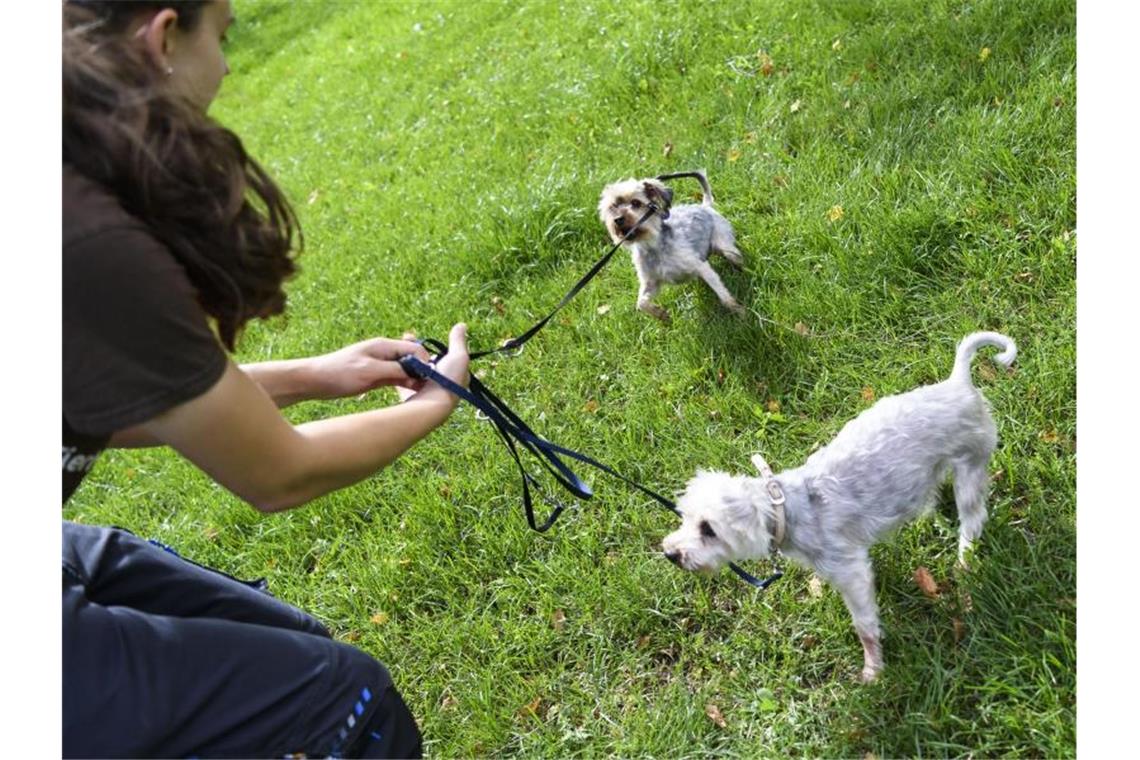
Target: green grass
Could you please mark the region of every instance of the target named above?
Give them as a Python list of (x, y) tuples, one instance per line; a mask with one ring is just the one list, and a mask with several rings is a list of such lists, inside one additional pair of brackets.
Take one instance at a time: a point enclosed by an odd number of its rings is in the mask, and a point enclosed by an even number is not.
[[(1013, 373), (974, 370), (1000, 424), (989, 520), (972, 573), (955, 574), (956, 518), (948, 490), (933, 518), (912, 524), (874, 550), (888, 669), (878, 685), (859, 687), (860, 648), (838, 594), (810, 595), (807, 572), (795, 568), (767, 594), (755, 594), (726, 573), (709, 580), (677, 572), (654, 549), (675, 519), (614, 479), (588, 471), (597, 498), (570, 511), (548, 535), (530, 533), (521, 516), (513, 463), (469, 406), (386, 472), (289, 514), (263, 517), (167, 451), (109, 454), (64, 511), (69, 519), (126, 526), (241, 576), (267, 576), (275, 594), (324, 618), (338, 635), (384, 660), (420, 722), (431, 756), (996, 756), (1050, 757), (1075, 755), (1075, 11), (1074, 2), (737, 2), (338, 4), (237, 0), (228, 79), (212, 113), (237, 131), (295, 201), (306, 235), (302, 275), (291, 284), (289, 317), (250, 327), (241, 345), (241, 361), (304, 355), (407, 329), (442, 338), (453, 321), (468, 321), (474, 347), (490, 347), (539, 318), (608, 246), (594, 210), (601, 187), (613, 179), (703, 167), (748, 259), (745, 273), (720, 268), (730, 289), (766, 321), (733, 319), (700, 283), (666, 290), (660, 300), (675, 316), (669, 329), (634, 311), (636, 277), (620, 256), (516, 360), (481, 362), (477, 373), (538, 430), (668, 494), (700, 467), (748, 471), (748, 454), (761, 449), (776, 469), (795, 466), (866, 406), (864, 386), (879, 397), (946, 377), (957, 340), (974, 329), (997, 329), (1016, 338), (1021, 352)], [(287, 410), (295, 422), (393, 401), (387, 391), (362, 401), (311, 403)], [(920, 565), (949, 587), (940, 600), (927, 600), (911, 578)], [(726, 728), (705, 716), (707, 703), (719, 706)], [(681, 200), (697, 193), (695, 182), (676, 182)], [(765, 77), (758, 51), (768, 53), (775, 68)]]

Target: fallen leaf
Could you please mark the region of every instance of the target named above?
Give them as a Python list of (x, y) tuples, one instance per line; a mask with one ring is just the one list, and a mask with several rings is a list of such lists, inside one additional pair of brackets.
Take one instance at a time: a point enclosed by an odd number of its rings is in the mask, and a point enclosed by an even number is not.
[(798, 334), (802, 336), (807, 336), (810, 332), (808, 327), (802, 322), (796, 322), (794, 326), (794, 331)]
[(818, 637), (812, 634), (805, 634), (800, 640), (800, 646), (804, 651), (808, 651), (814, 648), (819, 643)]
[(505, 307), (503, 302), (501, 298), (497, 296), (491, 298), (491, 303), (495, 310), (499, 315), (505, 314)]
[(717, 726), (723, 729), (727, 727), (727, 724), (719, 708), (712, 702), (706, 704), (705, 713)]
[(559, 632), (563, 630), (565, 625), (566, 617), (562, 609), (556, 609), (550, 618), (554, 629)]
[(834, 222), (841, 220), (845, 214), (843, 207), (840, 205), (834, 205), (828, 210), (827, 214), (829, 221)]
[(813, 575), (808, 582), (808, 591), (810, 596), (814, 598), (819, 598), (823, 595), (822, 581), (817, 576)]
[(215, 540), (219, 534), (219, 532), (217, 528), (210, 526), (203, 531), (206, 538), (211, 541)]
[(843, 107), (845, 109), (850, 109), (851, 105), (851, 101), (848, 99), (849, 100), (845, 100)]
[(940, 593), (938, 585), (928, 569), (920, 566), (916, 570), (914, 574), (914, 579), (916, 583), (922, 591), (928, 598), (935, 599), (940, 598)]
[(532, 701), (520, 708), (517, 714), (520, 717), (534, 716), (537, 717), (542, 701), (541, 697), (535, 697)]
[(760, 71), (763, 76), (768, 77), (774, 72), (774, 64), (772, 59), (765, 51), (758, 51), (757, 56), (760, 63)]
[(716, 385), (723, 385), (726, 378), (726, 375), (723, 369), (718, 368), (716, 376)]
[(446, 499), (451, 496), (451, 490), (448, 484), (443, 484), (439, 487), (438, 492), (442, 497)]
[(832, 49), (836, 51), (841, 50), (843, 46), (841, 39), (837, 38), (832, 44)]
[(787, 187), (789, 182), (787, 177), (784, 175), (775, 175), (772, 180), (774, 185), (782, 188)]
[(597, 309), (597, 313), (600, 315), (604, 315), (610, 311), (611, 307), (609, 304), (602, 304)]
[(450, 695), (445, 695), (441, 701), (440, 706), (440, 710), (447, 710), (455, 707), (458, 703), (457, 699)]
[(802, 103), (800, 99), (796, 99), (790, 106), (790, 112), (795, 113), (799, 111), (801, 107)]
[(728, 151), (727, 156), (727, 160), (730, 162), (734, 162), (738, 160), (741, 156), (741, 152), (737, 149), (733, 148)]
[(758, 136), (756, 131), (748, 131), (744, 137), (744, 141), (749, 144), (754, 144), (757, 140)]
[(965, 627), (963, 622), (955, 616), (951, 621), (953, 629), (954, 640), (957, 645), (964, 637), (965, 633)]
[(987, 381), (992, 381), (996, 379), (997, 374), (994, 368), (990, 364), (980, 363), (978, 369), (980, 376)]
[(772, 413), (776, 413), (780, 411), (781, 406), (779, 401), (773, 398), (772, 398), (767, 401), (766, 406), (767, 410)]
[(875, 401), (875, 394), (874, 389), (870, 386), (864, 386), (861, 391), (861, 397), (863, 401), (869, 403)]
[(344, 634), (342, 638), (346, 641), (351, 642), (355, 642), (359, 640), (362, 635), (360, 631), (354, 630), (350, 630)]
[(639, 636), (636, 642), (636, 647), (639, 649), (645, 648), (647, 646), (651, 643), (651, 638), (648, 634), (644, 634), (646, 635)]
[(308, 197), (307, 201), (308, 205), (312, 205), (318, 200), (319, 196), (319, 190), (314, 189)]
[(982, 47), (979, 53), (978, 59), (980, 62), (984, 62), (990, 57), (991, 53), (991, 49), (988, 47)]
[(1051, 444), (1056, 444), (1060, 441), (1060, 437), (1056, 430), (1051, 429), (1047, 431), (1041, 431), (1038, 436), (1043, 442)]
[(670, 156), (673, 151), (674, 145), (668, 142), (664, 144), (662, 153), (664, 157)]
[(598, 410), (599, 406), (598, 402), (593, 399), (589, 399), (586, 403), (583, 408), (583, 410), (589, 413), (594, 413)]
[(960, 592), (960, 604), (961, 610), (965, 613), (973, 612), (973, 604), (972, 597), (968, 591), (962, 590)]
[(376, 625), (382, 625), (388, 622), (389, 618), (388, 613), (382, 611), (378, 612), (371, 616), (370, 622)]
[(1019, 273), (1014, 276), (1014, 279), (1020, 282), (1031, 283), (1035, 277), (1031, 271), (1025, 271)]

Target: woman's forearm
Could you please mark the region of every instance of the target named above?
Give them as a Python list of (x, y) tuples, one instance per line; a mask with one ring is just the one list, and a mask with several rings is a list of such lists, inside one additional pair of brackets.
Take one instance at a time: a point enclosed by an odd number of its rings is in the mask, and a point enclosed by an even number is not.
[(266, 391), (277, 407), (284, 408), (292, 404), (307, 400), (325, 397), (324, 389), (320, 386), (318, 373), (314, 372), (313, 358), (300, 358), (302, 359), (277, 360), (240, 365), (240, 369)]

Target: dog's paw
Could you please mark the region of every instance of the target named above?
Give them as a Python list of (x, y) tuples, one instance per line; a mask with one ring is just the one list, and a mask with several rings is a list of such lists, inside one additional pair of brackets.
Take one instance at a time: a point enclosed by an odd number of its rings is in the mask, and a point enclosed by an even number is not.
[(881, 672), (881, 668), (864, 667), (860, 675), (859, 681), (863, 684), (870, 684), (876, 682)]
[(737, 301), (733, 300), (724, 304), (726, 308), (738, 317), (745, 317), (748, 313), (747, 309)]

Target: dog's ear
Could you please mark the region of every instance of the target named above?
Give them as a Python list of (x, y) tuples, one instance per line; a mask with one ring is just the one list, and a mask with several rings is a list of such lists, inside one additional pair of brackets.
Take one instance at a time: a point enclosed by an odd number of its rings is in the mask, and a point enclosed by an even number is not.
[(669, 209), (672, 203), (673, 197), (673, 190), (658, 180), (645, 180), (643, 183), (643, 188), (650, 200), (657, 205), (661, 213), (662, 218), (667, 218), (669, 214)]

